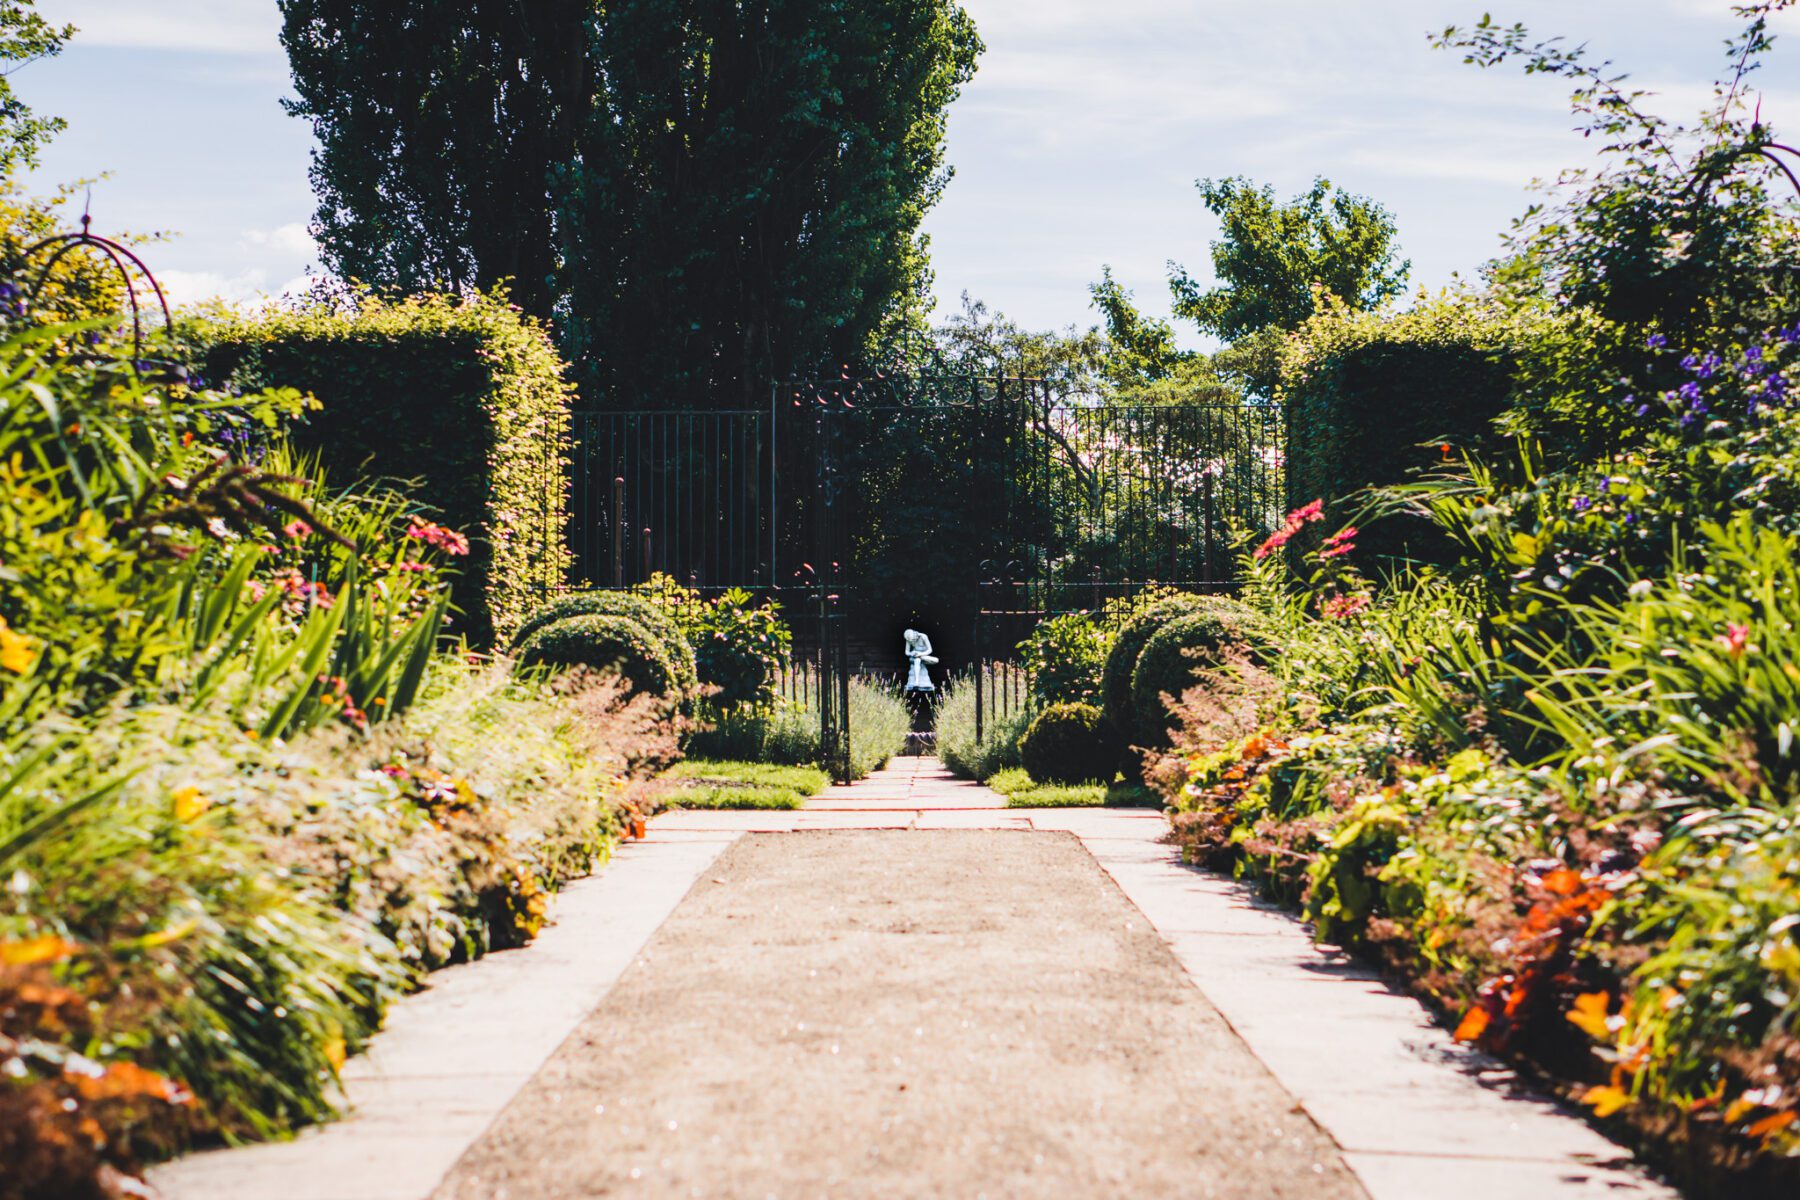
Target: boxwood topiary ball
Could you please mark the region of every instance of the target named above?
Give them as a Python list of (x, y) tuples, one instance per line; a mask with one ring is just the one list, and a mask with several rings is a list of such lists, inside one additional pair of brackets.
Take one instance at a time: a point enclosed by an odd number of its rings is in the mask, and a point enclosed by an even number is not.
[(698, 682), (695, 652), (684, 632), (669, 613), (643, 596), (628, 592), (600, 590), (574, 593), (554, 600), (535, 611), (521, 626), (510, 643), (516, 657), (522, 654), (525, 644), (545, 627), (579, 616), (618, 616), (634, 621), (657, 641), (673, 673), (671, 690), (686, 692)]
[(1021, 763), (1033, 780), (1042, 783), (1070, 784), (1111, 781), (1118, 755), (1105, 716), (1099, 707), (1089, 704), (1069, 703), (1051, 706), (1038, 716), (1027, 729), (1020, 743)]
[(1132, 681), (1132, 705), (1136, 718), (1135, 732), (1148, 747), (1167, 745), (1172, 720), (1163, 696), (1181, 697), (1210, 665), (1218, 662), (1222, 648), (1235, 643), (1256, 651), (1265, 643), (1258, 614), (1239, 603), (1221, 598), (1209, 598), (1209, 605), (1166, 622), (1150, 636), (1138, 658)]
[(1192, 594), (1179, 594), (1156, 602), (1128, 621), (1120, 631), (1107, 656), (1102, 673), (1102, 703), (1106, 717), (1114, 729), (1123, 733), (1136, 730), (1138, 723), (1133, 701), (1132, 683), (1139, 657), (1150, 638), (1170, 620), (1208, 606), (1216, 598)]
[(633, 691), (669, 696), (677, 685), (676, 673), (661, 643), (640, 623), (628, 617), (608, 614), (577, 615), (538, 628), (517, 649), (516, 663), (520, 670), (536, 667), (566, 668), (585, 667), (600, 671), (615, 670), (630, 682)]

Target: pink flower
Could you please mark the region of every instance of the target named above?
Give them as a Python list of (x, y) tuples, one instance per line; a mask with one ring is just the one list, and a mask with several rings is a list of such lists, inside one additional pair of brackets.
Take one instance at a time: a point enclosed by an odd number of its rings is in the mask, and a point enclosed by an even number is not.
[(1748, 638), (1751, 631), (1749, 626), (1736, 624), (1728, 624), (1726, 633), (1716, 639), (1732, 658), (1741, 657), (1748, 647)]
[(410, 524), (404, 536), (422, 541), (452, 556), (463, 556), (469, 554), (469, 544), (465, 536), (436, 524), (414, 518)]
[(1253, 557), (1259, 560), (1283, 546), (1304, 528), (1305, 524), (1323, 519), (1323, 500), (1316, 500), (1289, 513), (1282, 528), (1274, 533), (1254, 552)]
[(1320, 601), (1320, 614), (1329, 619), (1347, 619), (1369, 608), (1372, 602), (1368, 595), (1359, 593), (1351, 596), (1331, 596)]
[(1330, 559), (1351, 553), (1355, 548), (1354, 539), (1359, 531), (1356, 527), (1350, 526), (1326, 540), (1320, 554), (1320, 559)]
[(305, 521), (297, 519), (284, 527), (283, 533), (291, 540), (301, 540), (313, 532), (312, 527)]

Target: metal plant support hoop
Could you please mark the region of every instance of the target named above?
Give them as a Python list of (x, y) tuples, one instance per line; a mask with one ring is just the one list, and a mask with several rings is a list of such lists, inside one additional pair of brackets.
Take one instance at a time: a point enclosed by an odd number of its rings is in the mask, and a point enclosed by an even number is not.
[(160, 283), (142, 259), (123, 244), (91, 232), (91, 214), (83, 213), (80, 231), (57, 235), (42, 240), (24, 249), (22, 257), (27, 265), (43, 251), (50, 250), (49, 256), (37, 271), (24, 297), (26, 304), (34, 306), (55, 267), (72, 253), (85, 248), (97, 251), (115, 267), (124, 285), (132, 324), (133, 350), (131, 361), (134, 371), (146, 360), (144, 354), (143, 304), (139, 296), (139, 284), (132, 271), (133, 267), (148, 285), (162, 314), (165, 330), (173, 327), (172, 312)]

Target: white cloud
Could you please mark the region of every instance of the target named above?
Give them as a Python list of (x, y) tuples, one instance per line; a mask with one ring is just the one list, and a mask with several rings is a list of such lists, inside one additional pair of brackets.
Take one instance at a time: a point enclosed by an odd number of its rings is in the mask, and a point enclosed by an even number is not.
[(77, 43), (82, 45), (211, 52), (229, 54), (279, 54), (280, 14), (273, 0), (42, 0), (39, 9), (53, 23), (71, 22), (78, 27)]
[(243, 240), (247, 252), (276, 254), (310, 260), (317, 259), (318, 247), (305, 223), (293, 222), (268, 231), (246, 231)]

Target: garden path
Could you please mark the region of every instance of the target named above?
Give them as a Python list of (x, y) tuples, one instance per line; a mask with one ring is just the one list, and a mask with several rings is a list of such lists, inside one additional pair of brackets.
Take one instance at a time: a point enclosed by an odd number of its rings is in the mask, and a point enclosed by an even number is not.
[(1334, 952), (1315, 947), (1299, 924), (1232, 882), (1181, 866), (1158, 813), (1141, 810), (1007, 810), (992, 791), (954, 779), (933, 759), (902, 759), (867, 781), (813, 800), (803, 811), (665, 813), (603, 873), (564, 892), (553, 927), (532, 947), (440, 974), (346, 1074), (357, 1116), (288, 1144), (196, 1155), (154, 1174), (171, 1199), (452, 1200), (610, 1195), (1119, 1195), (1494, 1200), (1672, 1196), (1576, 1116), (1520, 1093), (1504, 1069), (1454, 1043), (1412, 1002)]

